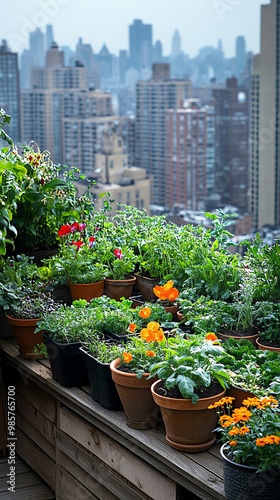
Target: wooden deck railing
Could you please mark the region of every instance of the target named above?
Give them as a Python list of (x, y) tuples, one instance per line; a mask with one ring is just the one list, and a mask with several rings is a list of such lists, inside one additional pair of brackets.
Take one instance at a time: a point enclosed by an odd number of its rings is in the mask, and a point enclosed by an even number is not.
[(65, 388), (52, 379), (48, 360), (34, 361), (26, 361), (20, 357), (14, 339), (0, 339), (0, 349), (3, 377), (6, 385), (15, 385), (16, 409), (16, 451), (31, 467), (55, 492), (57, 500), (61, 499), (92, 498), (134, 500), (146, 499), (163, 500), (191, 499), (193, 494), (202, 499), (225, 499), (223, 484), (223, 472), (218, 443), (205, 452), (194, 454), (186, 454), (174, 450), (166, 443), (164, 429), (162, 425), (155, 429), (144, 431), (135, 430), (127, 426), (123, 411), (115, 412), (107, 410), (94, 402), (90, 394), (89, 386), (78, 388)]

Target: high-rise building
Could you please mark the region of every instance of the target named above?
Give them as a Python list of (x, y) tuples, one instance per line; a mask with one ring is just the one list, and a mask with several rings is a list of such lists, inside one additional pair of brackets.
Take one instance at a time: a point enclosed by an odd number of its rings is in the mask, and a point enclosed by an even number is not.
[(19, 82), (18, 59), (18, 54), (11, 51), (8, 46), (6, 40), (2, 40), (2, 44), (0, 46), (0, 108), (3, 108), (7, 114), (11, 116), (10, 124), (6, 128), (7, 134), (13, 139), (14, 143), (18, 143), (21, 139), (20, 126), (20, 103)]
[(32, 60), (31, 51), (28, 49), (24, 49), (21, 55), (20, 62), (20, 88), (23, 89), (30, 89), (31, 87), (31, 78), (32, 64)]
[(176, 58), (180, 56), (181, 54), (181, 38), (177, 29), (175, 32), (172, 38), (171, 57), (172, 58)]
[(42, 32), (40, 28), (36, 28), (33, 32), (30, 32), (29, 37), (29, 44), (31, 53), (32, 61), (32, 66), (35, 67), (40, 67), (44, 66), (45, 60), (44, 34)]
[(142, 20), (135, 19), (132, 25), (129, 26), (129, 44), (130, 66), (138, 70), (151, 65), (152, 61), (152, 54), (153, 50), (152, 43), (152, 25), (148, 24), (143, 24)]
[(95, 56), (91, 45), (83, 43), (82, 37), (81, 39), (80, 37), (76, 46), (76, 60), (80, 62), (85, 66), (87, 73), (87, 80), (89, 88), (99, 88), (100, 81), (99, 72), (97, 67), (96, 56)]
[(78, 64), (73, 67), (64, 67), (64, 53), (59, 50), (54, 41), (51, 48), (47, 53), (46, 60), (46, 66), (42, 67), (33, 68), (32, 72), (31, 89), (22, 91), (21, 96), (22, 122), (22, 130), (23, 142), (27, 143), (33, 140), (37, 143), (42, 150), (46, 149), (50, 151), (55, 162), (62, 162), (63, 152), (63, 141), (62, 120), (64, 116), (64, 95), (71, 91), (76, 92), (87, 91), (87, 78), (85, 66)]
[(51, 47), (54, 41), (53, 26), (49, 24), (46, 27), (46, 41), (45, 48), (47, 52)]
[(128, 68), (128, 60), (127, 51), (125, 50), (120, 50), (119, 53), (119, 72), (121, 84), (125, 82), (125, 75)]
[(170, 69), (169, 64), (153, 64), (153, 76), (150, 80), (144, 81), (139, 81), (136, 86), (136, 119), (135, 130), (136, 147), (135, 158), (136, 166), (144, 168), (152, 176), (151, 183), (151, 204), (165, 207), (166, 203), (165, 196), (165, 184), (166, 180), (165, 163), (165, 143), (166, 139), (165, 120), (166, 118), (165, 113), (168, 108), (176, 109), (181, 106), (185, 99), (190, 97), (190, 82), (186, 80), (174, 80), (170, 79)]
[(153, 48), (153, 61), (154, 63), (158, 63), (162, 62), (163, 58), (163, 55), (162, 44), (160, 40), (157, 40), (154, 45)]
[(238, 79), (242, 78), (242, 75), (245, 69), (246, 61), (246, 42), (244, 36), (238, 36), (236, 39), (236, 47), (235, 51), (236, 63), (236, 75)]
[(261, 5), (261, 37), (260, 54), (254, 56), (253, 67), (251, 99), (251, 129), (250, 133), (251, 153), (250, 169), (251, 207), (254, 229), (259, 229), (267, 224), (279, 226), (280, 222), (280, 113), (279, 109), (280, 103), (280, 82), (279, 78), (280, 70), (280, 0), (271, 0), (270, 5)]
[(215, 139), (216, 145), (215, 161), (216, 165), (215, 172), (215, 193), (220, 194), (222, 204), (228, 204), (236, 206), (239, 210), (248, 211), (249, 173), (249, 114), (248, 89), (242, 86), (239, 86), (236, 78), (231, 78), (226, 80), (226, 87), (221, 89), (213, 89), (213, 93), (215, 109), (215, 131), (216, 135)]
[(183, 107), (166, 111), (166, 157), (165, 190), (166, 206), (171, 210), (175, 207), (182, 209), (195, 210), (204, 210), (204, 203), (207, 193), (207, 185), (206, 181), (207, 177), (207, 156), (206, 152), (207, 146), (207, 113), (206, 109), (202, 107), (197, 99), (186, 100)]

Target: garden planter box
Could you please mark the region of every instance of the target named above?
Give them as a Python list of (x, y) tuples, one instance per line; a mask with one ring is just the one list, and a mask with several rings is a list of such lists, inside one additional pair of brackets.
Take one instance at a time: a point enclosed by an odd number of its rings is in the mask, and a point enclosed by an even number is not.
[(88, 374), (91, 391), (91, 394), (94, 400), (106, 409), (118, 411), (118, 410), (122, 410), (122, 406), (115, 384), (112, 379), (110, 367), (110, 363), (102, 363), (100, 362), (90, 354), (89, 354), (85, 348), (81, 347), (80, 350), (81, 351)]
[(59, 382), (62, 386), (67, 387), (86, 385), (89, 383), (88, 374), (81, 351), (80, 352), (81, 342), (76, 342), (65, 344), (59, 343), (50, 338), (49, 333), (43, 333), (43, 339), (47, 349), (51, 368), (54, 379)]

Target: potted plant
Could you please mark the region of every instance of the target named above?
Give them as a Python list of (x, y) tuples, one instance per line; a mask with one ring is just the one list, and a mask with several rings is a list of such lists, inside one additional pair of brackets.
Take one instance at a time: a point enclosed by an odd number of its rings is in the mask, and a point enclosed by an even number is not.
[(130, 427), (141, 430), (156, 427), (158, 423), (158, 410), (157, 406), (154, 402), (151, 393), (151, 384), (156, 379), (150, 376), (150, 366), (157, 360), (161, 359), (162, 353), (162, 349), (165, 344), (165, 338), (163, 330), (158, 322), (149, 322), (146, 327), (142, 329), (138, 336), (134, 333), (122, 349), (120, 357), (112, 361), (110, 365), (113, 381), (115, 382), (118, 393), (124, 409), (127, 423)]
[(280, 332), (279, 328), (280, 322), (280, 307), (279, 303), (268, 301), (262, 301), (256, 303), (257, 318), (257, 322), (259, 329), (259, 336), (256, 341), (258, 348), (261, 349), (273, 350), (280, 353)]
[(61, 284), (69, 283), (72, 300), (85, 299), (90, 302), (91, 298), (102, 296), (104, 290), (104, 279), (108, 272), (108, 268), (103, 262), (103, 247), (98, 240), (98, 229), (94, 227), (92, 221), (87, 222), (74, 222), (70, 224), (63, 224), (58, 231), (58, 236), (60, 239), (60, 243), (58, 255), (53, 257), (47, 262), (51, 269), (53, 277)]
[(150, 376), (157, 376), (159, 380), (153, 383), (151, 388), (154, 401), (160, 406), (166, 433), (166, 439), (170, 446), (178, 450), (192, 453), (206, 450), (214, 444), (216, 439), (213, 431), (218, 421), (214, 410), (210, 416), (208, 408), (209, 404), (219, 400), (228, 386), (229, 376), (221, 360), (225, 357), (225, 352), (214, 334), (210, 333), (205, 337), (200, 335), (183, 338), (179, 336), (169, 338), (167, 346), (165, 350), (166, 354), (164, 359), (157, 363), (153, 364), (150, 370)]
[(21, 255), (17, 259), (11, 258), (2, 259), (0, 267), (0, 304), (19, 346), (19, 350), (22, 357), (26, 359), (35, 359), (38, 357), (34, 350), (34, 346), (42, 342), (42, 335), (40, 331), (34, 336), (34, 332), (38, 319), (40, 319), (45, 311), (53, 311), (57, 305), (51, 297), (51, 292), (48, 281), (42, 281), (40, 274), (40, 269), (27, 256)]
[(92, 398), (106, 409), (118, 411), (122, 409), (122, 406), (115, 384), (112, 379), (110, 367), (111, 360), (112, 361), (120, 356), (121, 349), (119, 344), (106, 341), (103, 339), (93, 339), (90, 337), (82, 342), (82, 347), (80, 347), (88, 374)]
[(94, 310), (89, 307), (87, 300), (79, 300), (74, 302), (71, 306), (60, 305), (56, 310), (49, 313), (44, 314), (42, 318), (37, 324), (37, 329), (43, 330), (43, 339), (46, 345), (50, 362), (53, 378), (66, 387), (84, 385), (88, 383), (88, 375), (80, 348), (83, 342), (90, 336), (93, 340), (98, 340), (100, 336), (98, 319), (95, 315)]
[(226, 498), (233, 500), (243, 497), (252, 500), (259, 498), (276, 499), (279, 493), (280, 479), (280, 417), (278, 401), (272, 396), (261, 398), (248, 398), (244, 399), (240, 408), (232, 409), (232, 398), (224, 398), (210, 406), (211, 411), (216, 408), (219, 418), (219, 425), (217, 429), (221, 434), (223, 443), (221, 450), (224, 466), (224, 481)]
[(153, 292), (157, 298), (160, 303), (162, 304), (166, 311), (171, 313), (175, 320), (177, 316), (178, 307), (176, 301), (179, 297), (179, 293), (178, 288), (174, 287), (174, 283), (171, 279), (162, 285), (157, 285), (153, 288)]
[(271, 351), (260, 351), (249, 341), (245, 339), (238, 339), (230, 338), (222, 344), (225, 350), (230, 356), (224, 361), (225, 367), (229, 370), (230, 380), (230, 387), (227, 392), (228, 396), (234, 397), (233, 405), (237, 407), (241, 406), (243, 399), (254, 396), (261, 397), (265, 395), (274, 393), (277, 398), (280, 394), (280, 359), (279, 354)]
[(113, 242), (107, 239), (106, 250), (106, 264), (108, 268), (108, 273), (105, 282), (104, 293), (109, 297), (118, 300), (122, 297), (129, 298), (132, 294), (133, 285), (136, 283), (136, 277), (130, 274), (134, 272), (137, 259), (133, 249), (126, 245), (121, 247), (123, 248), (115, 247)]

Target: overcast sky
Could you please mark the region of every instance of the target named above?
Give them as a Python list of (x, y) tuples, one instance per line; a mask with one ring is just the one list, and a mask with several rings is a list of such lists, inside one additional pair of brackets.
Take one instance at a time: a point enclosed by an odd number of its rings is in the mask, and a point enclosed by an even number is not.
[(80, 36), (85, 43), (90, 43), (95, 53), (99, 51), (105, 42), (110, 52), (117, 55), (120, 49), (129, 49), (128, 26), (136, 19), (140, 19), (145, 23), (153, 25), (153, 42), (159, 39), (162, 43), (164, 55), (169, 55), (171, 51), (171, 40), (175, 30), (178, 29), (182, 42), (182, 49), (193, 58), (200, 48), (207, 45), (217, 46), (219, 38), (223, 43), (223, 47), (226, 57), (234, 57), (235, 49), (235, 40), (238, 35), (243, 35), (246, 39), (246, 49), (255, 53), (259, 52), (260, 20), (261, 4), (269, 4), (270, 0), (0, 0), (1, 23), (0, 28), (0, 39), (6, 38), (12, 50), (19, 52), (28, 47), (28, 40), (29, 32), (39, 26), (45, 32), (45, 24), (53, 24), (55, 40), (59, 45), (69, 45), (73, 50)]

